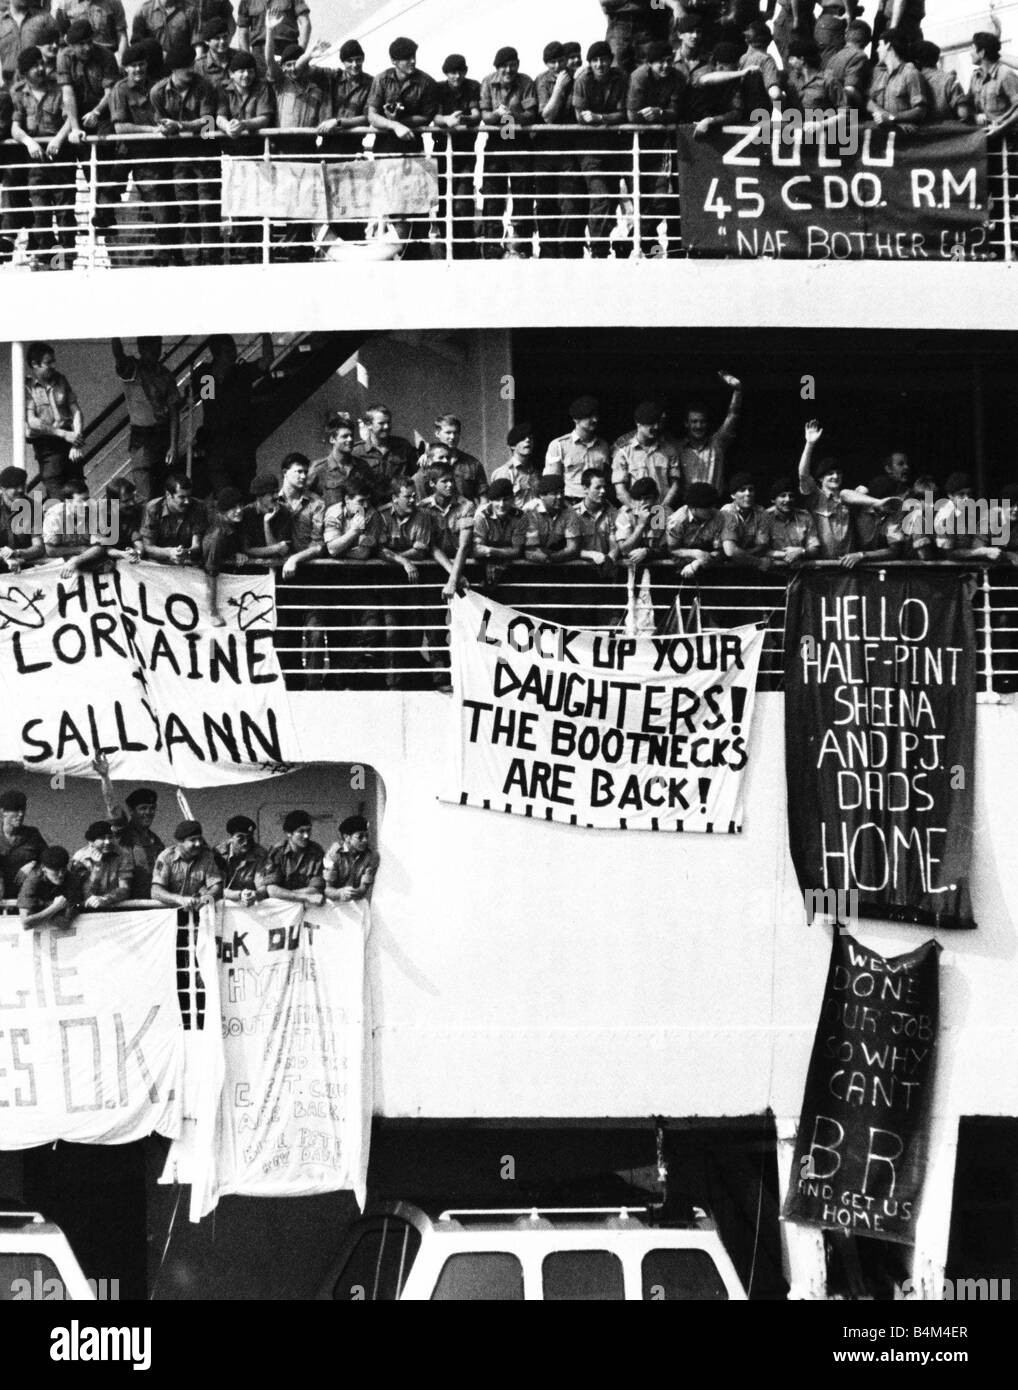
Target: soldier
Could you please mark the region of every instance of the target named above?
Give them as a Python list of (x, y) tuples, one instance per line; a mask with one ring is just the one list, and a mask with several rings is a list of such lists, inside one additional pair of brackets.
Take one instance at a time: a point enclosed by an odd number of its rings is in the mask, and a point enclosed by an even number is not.
[(214, 853), (223, 876), (223, 896), (225, 901), (237, 902), (246, 907), (266, 898), (267, 892), (261, 878), (269, 853), (257, 843), (255, 822), (243, 815), (237, 815), (227, 820), (226, 829), (228, 838), (216, 846)]
[(92, 822), (85, 831), (86, 845), (71, 856), (71, 871), (78, 884), (84, 909), (90, 911), (106, 910), (131, 897), (133, 874), (133, 866), (127, 853), (117, 846), (112, 822), (108, 820)]
[(371, 848), (368, 821), (359, 814), (345, 818), (339, 825), (340, 839), (331, 845), (324, 858), (325, 898), (332, 901), (356, 901), (370, 897), (380, 864), (380, 855)]
[(201, 824), (194, 820), (184, 820), (178, 824), (174, 832), (175, 845), (162, 851), (157, 860), (153, 872), (152, 895), (155, 900), (167, 906), (196, 910), (215, 901), (222, 896), (223, 886), (222, 872), (211, 849), (205, 844)]
[(323, 868), (324, 851), (318, 843), (311, 839), (311, 818), (305, 810), (292, 810), (283, 821), (284, 838), (269, 850), (260, 883), (269, 898), (319, 905), (324, 901), (325, 882)]

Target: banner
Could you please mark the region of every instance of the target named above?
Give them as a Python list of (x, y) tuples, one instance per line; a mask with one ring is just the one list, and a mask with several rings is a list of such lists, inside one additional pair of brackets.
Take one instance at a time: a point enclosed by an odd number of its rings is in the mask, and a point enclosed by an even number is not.
[(274, 646), (275, 603), (273, 574), (219, 577), (219, 607), (227, 622), (223, 628), (210, 625), (206, 575), (188, 568), (152, 564), (120, 565), (114, 572), (61, 578), (61, 561), (0, 578), (0, 687), (6, 716), (0, 728), (0, 759), (21, 762), (27, 769), (89, 775), (94, 754), (105, 753), (114, 779), (167, 780), (198, 787), (267, 776), (299, 757), (299, 747)]
[(435, 159), (418, 155), (355, 159), (333, 162), (290, 161), (267, 163), (261, 159), (222, 158), (222, 215), (228, 219), (262, 217), (322, 223), (347, 219), (367, 222), (383, 217), (427, 215), (438, 202), (438, 167)]
[(70, 928), (25, 930), (17, 916), (0, 919), (0, 1149), (16, 1150), (61, 1140), (84, 1143), (126, 1144), (156, 1131), (173, 1139), (180, 1131), (184, 1038), (176, 981), (177, 911), (164, 909), (80, 915)]
[(850, 936), (836, 931), (822, 1009), (807, 1076), (792, 1170), (793, 1176), (783, 1213), (785, 1219), (889, 1241), (912, 1243), (925, 1172), (939, 1015), (939, 944), (932, 940), (909, 954), (888, 959), (869, 950)]
[(364, 1206), (371, 1118), (371, 1050), (364, 961), (371, 912), (365, 902), (331, 903), (319, 908), (271, 900), (250, 911), (235, 904), (224, 904), (219, 937), (219, 986), (225, 1071), (218, 1121), (212, 1190), (214, 1195), (293, 1196), (352, 1189)]
[(975, 656), (972, 577), (954, 570), (824, 570), (796, 571), (788, 587), (785, 651), (785, 711), (787, 810), (792, 860), (806, 901), (843, 921), (862, 916), (940, 927), (974, 928), (968, 888), (974, 796)]
[(792, 119), (728, 126), (703, 138), (679, 133), (682, 238), (686, 249), (705, 255), (751, 258), (934, 260), (981, 259), (989, 255), (986, 133), (957, 126), (926, 128), (914, 136), (894, 128), (845, 124), (855, 113), (844, 112), (841, 127), (827, 138)]
[(753, 626), (682, 636), (631, 636), (566, 628), (525, 615), (470, 592), (452, 601), (453, 747), (441, 800), (583, 827), (735, 833), (742, 827), (742, 773), (748, 761), (756, 679), (764, 633)]

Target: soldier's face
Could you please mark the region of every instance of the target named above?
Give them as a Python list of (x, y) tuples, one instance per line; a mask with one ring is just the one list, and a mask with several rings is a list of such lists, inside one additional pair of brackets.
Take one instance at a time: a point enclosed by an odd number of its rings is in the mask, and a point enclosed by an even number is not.
[(513, 60), (496, 68), (496, 74), (500, 82), (505, 83), (509, 83), (515, 78), (519, 71), (519, 60)]
[(364, 60), (360, 55), (343, 61), (343, 67), (346, 74), (352, 78), (356, 78), (360, 76), (363, 70)]
[(417, 63), (415, 57), (394, 61), (394, 67), (399, 77), (405, 79), (415, 72)]
[(334, 452), (340, 455), (350, 454), (353, 447), (353, 432), (350, 427), (346, 426), (335, 431), (331, 437), (331, 442)]
[(458, 444), (460, 436), (460, 429), (457, 425), (446, 422), (437, 427), (435, 431), (435, 437), (438, 442), (450, 448), (455, 448)]
[(595, 77), (599, 80), (603, 80), (608, 74), (610, 66), (609, 60), (605, 57), (598, 57), (590, 60), (590, 68)]
[(208, 47), (210, 52), (218, 63), (223, 63), (229, 53), (230, 46), (228, 38), (224, 35), (218, 35), (208, 41)]

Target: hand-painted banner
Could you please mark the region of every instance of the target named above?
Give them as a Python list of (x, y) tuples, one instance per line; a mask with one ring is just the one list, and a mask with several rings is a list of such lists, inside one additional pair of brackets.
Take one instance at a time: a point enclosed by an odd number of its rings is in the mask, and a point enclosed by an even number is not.
[(728, 126), (703, 138), (679, 134), (682, 234), (685, 247), (701, 254), (748, 258), (935, 260), (982, 259), (989, 255), (986, 133), (955, 126), (927, 128), (912, 136), (901, 129), (847, 124), (848, 112), (825, 139), (790, 117), (780, 124), (768, 121)]
[(180, 1130), (184, 1037), (176, 982), (176, 911), (159, 910), (80, 915), (70, 928), (25, 931), (18, 917), (0, 917), (0, 1149), (16, 1150), (61, 1140), (82, 1143), (124, 1144), (157, 1132), (174, 1139)]
[(849, 936), (836, 931), (820, 1020), (809, 1065), (784, 1218), (829, 1229), (903, 1243), (914, 1243), (916, 1218), (924, 1179), (939, 1019), (938, 943), (930, 941), (909, 954), (885, 959)]
[(590, 828), (738, 832), (742, 824), (742, 773), (748, 761), (756, 678), (764, 632), (752, 626), (684, 636), (624, 636), (566, 628), (519, 613), (472, 592), (452, 603), (453, 743), (442, 800)]
[(220, 576), (218, 603), (227, 625), (211, 626), (206, 575), (190, 569), (151, 564), (123, 565), (110, 574), (82, 574), (64, 580), (59, 562), (0, 579), (0, 686), (6, 715), (0, 730), (0, 758), (23, 763), (28, 769), (88, 775), (96, 752), (107, 755), (113, 777), (166, 780), (187, 786), (204, 786), (267, 776), (300, 756), (288, 699), (273, 644), (275, 624), (274, 575)]
[(348, 219), (368, 221), (384, 217), (426, 215), (438, 200), (437, 161), (422, 155), (356, 159), (336, 163), (303, 161), (267, 162), (260, 159), (222, 159), (222, 205), (225, 218), (267, 217), (278, 220), (326, 222)]
[(217, 1127), (215, 1161), (206, 1210), (222, 1195), (293, 1196), (352, 1189), (363, 1206), (371, 1119), (371, 1050), (364, 963), (370, 917), (367, 903), (338, 903), (317, 907), (270, 901), (252, 910), (225, 903), (219, 930), (219, 986), (225, 1073)]
[(969, 890), (974, 779), (975, 659), (971, 577), (938, 569), (893, 571), (825, 570), (798, 572), (789, 584), (786, 623), (786, 780), (791, 854), (807, 907), (845, 921), (862, 916), (940, 927), (973, 927)]

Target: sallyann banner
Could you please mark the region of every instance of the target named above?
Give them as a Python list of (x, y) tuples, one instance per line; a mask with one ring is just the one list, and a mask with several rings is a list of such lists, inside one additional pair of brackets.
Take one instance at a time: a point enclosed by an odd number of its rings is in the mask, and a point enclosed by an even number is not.
[(524, 615), (472, 592), (452, 601), (453, 743), (442, 800), (583, 827), (735, 833), (742, 827), (742, 773), (748, 762), (756, 678), (764, 632), (752, 626), (683, 636), (624, 636), (567, 628)]
[(219, 629), (210, 622), (206, 578), (201, 571), (153, 564), (121, 565), (112, 573), (61, 577), (61, 562), (0, 578), (0, 686), (6, 715), (0, 728), (0, 757), (36, 770), (89, 775), (97, 751), (107, 756), (114, 778), (161, 779), (195, 787), (266, 776), (299, 757), (297, 739), (273, 642), (275, 606), (273, 574), (219, 577), (219, 607), (227, 622)]
[(793, 1178), (783, 1212), (785, 1219), (889, 1241), (912, 1243), (925, 1172), (939, 1018), (938, 944), (932, 940), (909, 954), (885, 959), (850, 936), (836, 931), (820, 1019), (809, 1065), (793, 1162)]
[(225, 1069), (206, 1210), (222, 1195), (293, 1196), (352, 1189), (364, 1205), (371, 1112), (370, 1017), (366, 1002), (365, 945), (370, 919), (367, 903), (335, 903), (319, 907), (270, 901), (253, 910), (225, 903), (217, 935), (220, 1002)]
[(426, 215), (438, 200), (438, 177), (436, 160), (422, 156), (397, 156), (335, 162), (291, 161), (267, 163), (259, 159), (222, 159), (222, 212), (227, 219), (262, 217), (283, 220), (326, 222), (347, 219), (368, 221), (387, 216)]
[(841, 918), (872, 917), (939, 927), (973, 928), (969, 889), (974, 786), (975, 654), (972, 577), (939, 570), (846, 571), (825, 569), (798, 572), (789, 584), (786, 622), (785, 701), (787, 808), (791, 853), (800, 887), (808, 901), (837, 901)]
[(792, 120), (779, 124), (768, 121), (726, 127), (703, 138), (679, 135), (682, 231), (685, 246), (702, 254), (750, 258), (934, 260), (980, 259), (988, 253), (988, 204), (985, 133), (956, 126), (928, 128), (912, 136), (889, 127), (842, 126), (825, 139)]
[(177, 926), (175, 909), (80, 915), (70, 929), (24, 930), (18, 917), (0, 918), (0, 1149), (16, 1150), (61, 1140), (82, 1143), (128, 1143), (155, 1131), (175, 1139), (180, 1129), (185, 1040), (177, 994), (175, 949)]

